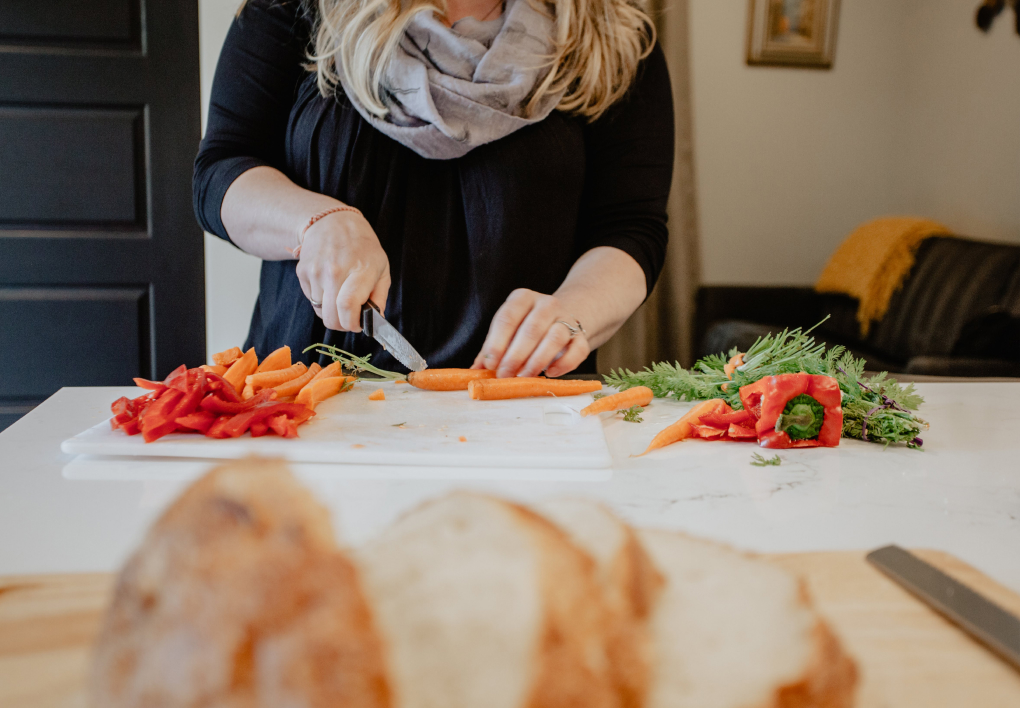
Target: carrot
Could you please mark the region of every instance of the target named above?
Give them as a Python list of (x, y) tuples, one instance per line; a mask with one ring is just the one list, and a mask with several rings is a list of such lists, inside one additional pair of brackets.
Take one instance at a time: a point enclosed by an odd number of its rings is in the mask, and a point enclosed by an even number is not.
[(320, 364), (314, 363), (309, 367), (305, 373), (283, 384), (273, 387), (280, 398), (295, 396), (306, 384), (310, 382), (321, 369)]
[(215, 354), (212, 357), (214, 364), (227, 367), (243, 356), (243, 351), (238, 347), (231, 347), (231, 348)]
[(309, 383), (326, 378), (337, 377), (343, 377), (342, 363), (338, 362), (333, 362), (325, 367), (315, 375)]
[(295, 403), (306, 405), (314, 410), (318, 403), (349, 389), (357, 379), (345, 376), (320, 379), (306, 384), (297, 395)]
[(229, 368), (225, 365), (203, 365), (198, 367), (207, 372), (214, 373), (222, 377), (226, 373)]
[(496, 372), (484, 369), (435, 369), (408, 373), (407, 382), (419, 389), (438, 391), (467, 390), (470, 382), (474, 380), (496, 378)]
[(515, 377), (499, 379), (476, 379), (469, 382), (468, 389), (471, 398), (477, 400), (497, 400), (519, 398), (549, 396), (571, 396), (599, 390), (603, 387), (600, 381), (546, 379), (542, 377)]
[(467, 442), (467, 438), (464, 436), (459, 436), (458, 440), (460, 441), (458, 442)]
[(266, 356), (258, 367), (256, 373), (261, 373), (282, 370), (291, 367), (292, 363), (290, 347), (285, 345)]
[(609, 411), (623, 410), (638, 405), (643, 407), (649, 405), (654, 396), (652, 389), (642, 386), (638, 386), (622, 392), (604, 397), (592, 403), (580, 411), (582, 417)]
[(247, 384), (252, 386), (254, 393), (263, 388), (273, 388), (299, 377), (307, 371), (306, 365), (302, 362), (298, 362), (284, 369), (259, 372), (249, 375), (245, 380)]
[(642, 456), (652, 451), (683, 440), (690, 437), (694, 431), (694, 427), (699, 424), (701, 417), (724, 410), (728, 406), (723, 399), (712, 399), (698, 404), (678, 420), (661, 431), (654, 437)]
[(385, 400), (385, 395), (384, 391), (381, 387), (369, 395), (368, 399), (374, 401), (378, 401)]
[[(732, 380), (734, 371), (745, 362), (743, 362), (744, 353), (738, 353), (730, 359), (726, 365), (724, 365), (724, 373), (726, 374), (727, 378)], [(728, 384), (724, 383), (721, 388), (724, 392), (728, 389)]]
[(247, 400), (253, 397), (255, 393), (252, 384), (246, 384), (242, 392), (241, 396), (242, 400)]
[(247, 377), (255, 372), (258, 366), (258, 361), (254, 348), (250, 348), (243, 356), (232, 364), (223, 376), (224, 379), (230, 383), (239, 394), (242, 390)]

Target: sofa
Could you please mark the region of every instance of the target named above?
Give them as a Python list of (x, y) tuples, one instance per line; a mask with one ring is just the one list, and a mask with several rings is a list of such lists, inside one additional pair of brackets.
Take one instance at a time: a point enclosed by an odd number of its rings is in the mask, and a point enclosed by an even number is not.
[(868, 369), (920, 375), (970, 377), (1020, 377), (1020, 245), (984, 242), (952, 236), (926, 238), (917, 250), (915, 262), (900, 289), (892, 297), (885, 317), (872, 323), (869, 333), (863, 337), (856, 316), (858, 300), (845, 295), (819, 293), (808, 287), (702, 286), (697, 295), (694, 339), (697, 356), (729, 351), (733, 346), (744, 352), (760, 335), (788, 327), (809, 327), (829, 316), (814, 332), (818, 339), (832, 345), (841, 344), (868, 361)]

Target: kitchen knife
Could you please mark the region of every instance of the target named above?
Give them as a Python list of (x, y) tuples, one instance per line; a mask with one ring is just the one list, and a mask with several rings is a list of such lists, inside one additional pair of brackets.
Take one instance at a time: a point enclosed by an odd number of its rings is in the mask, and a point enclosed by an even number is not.
[(1020, 619), (906, 550), (893, 544), (871, 552), (866, 557), (869, 562), (893, 580), (1020, 670)]
[(374, 338), (397, 360), (412, 371), (422, 371), (427, 368), (426, 362), (414, 348), (382, 315), (377, 305), (370, 300), (362, 306), (362, 325), (363, 333)]

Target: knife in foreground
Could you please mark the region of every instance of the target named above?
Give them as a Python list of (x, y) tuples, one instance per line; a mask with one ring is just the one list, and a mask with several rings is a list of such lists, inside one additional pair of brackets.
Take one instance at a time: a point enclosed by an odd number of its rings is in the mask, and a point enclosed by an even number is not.
[(377, 305), (369, 300), (362, 308), (362, 329), (364, 334), (372, 337), (382, 345), (384, 349), (401, 363), (412, 371), (416, 372), (425, 370), (427, 366), (426, 362), (414, 348), (382, 315)]
[(906, 550), (893, 544), (871, 552), (866, 557), (868, 561), (893, 580), (1020, 670), (1020, 619)]

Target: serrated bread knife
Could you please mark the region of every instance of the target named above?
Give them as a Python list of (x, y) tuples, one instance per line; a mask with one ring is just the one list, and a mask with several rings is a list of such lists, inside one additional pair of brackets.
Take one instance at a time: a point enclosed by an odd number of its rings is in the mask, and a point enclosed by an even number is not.
[(362, 329), (364, 334), (372, 337), (382, 345), (384, 349), (402, 364), (411, 370), (416, 372), (425, 370), (427, 366), (426, 362), (414, 348), (382, 315), (377, 305), (370, 300), (362, 306)]
[(868, 553), (866, 560), (911, 593), (985, 645), (1020, 670), (1020, 619), (906, 550), (893, 544)]

